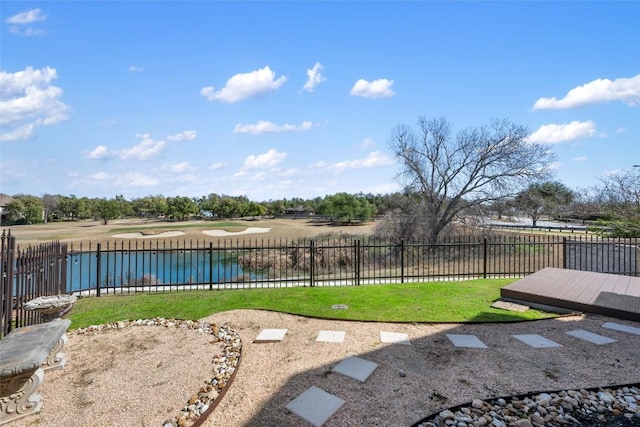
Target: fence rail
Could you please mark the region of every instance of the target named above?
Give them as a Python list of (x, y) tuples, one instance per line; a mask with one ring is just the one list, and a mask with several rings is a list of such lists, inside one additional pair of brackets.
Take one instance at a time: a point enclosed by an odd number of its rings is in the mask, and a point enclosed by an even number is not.
[(92, 244), (68, 245), (57, 242), (23, 250), (16, 249), (13, 235), (2, 233), (2, 240), (1, 333), (10, 330), (12, 323), (27, 324), (38, 321), (33, 314), (20, 309), (22, 303), (37, 296), (70, 293), (99, 296), (109, 294), (174, 291), (197, 289), (210, 290), (316, 286), (335, 286), (467, 279), (492, 277), (503, 278), (523, 277), (547, 267), (565, 268), (635, 276), (639, 276), (639, 257), (640, 239), (604, 239), (595, 237), (539, 236), (502, 236), (487, 238), (468, 237), (447, 239), (433, 243), (414, 241), (389, 242), (373, 238), (336, 237), (312, 240), (225, 240), (216, 242), (204, 240), (177, 241), (173, 240), (142, 241), (134, 240)]
[(594, 237), (538, 236), (504, 236), (489, 238), (454, 238), (432, 244), (420, 241), (390, 242), (372, 238), (357, 239), (342, 237), (313, 240), (241, 240), (213, 242), (208, 241), (132, 241), (71, 247), (67, 271), (69, 291), (95, 295), (197, 289), (217, 290), (222, 289), (306, 286), (360, 285), (374, 283), (402, 283), (406, 282), (495, 277), (523, 277), (546, 267), (566, 268), (638, 276), (638, 239), (603, 239)]

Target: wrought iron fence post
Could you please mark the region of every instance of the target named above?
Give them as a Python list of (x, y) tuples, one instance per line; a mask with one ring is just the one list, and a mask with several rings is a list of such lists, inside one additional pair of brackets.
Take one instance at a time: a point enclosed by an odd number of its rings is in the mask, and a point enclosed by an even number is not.
[(355, 253), (354, 268), (355, 282), (356, 286), (360, 286), (360, 265), (361, 251), (361, 247), (360, 240), (357, 240), (353, 243), (355, 243)]
[(401, 268), (400, 275), (401, 283), (404, 283), (404, 273), (405, 267), (404, 269), (405, 251), (405, 242), (403, 237), (400, 242), (400, 270)]
[(488, 244), (487, 239), (485, 236), (483, 239), (483, 278), (487, 279), (487, 273), (488, 253)]
[(313, 240), (312, 239), (309, 243), (310, 253), (310, 257), (309, 261), (310, 263), (309, 267), (310, 277), (310, 286), (314, 288), (314, 249), (315, 245)]
[(209, 242), (209, 290), (213, 290), (213, 242)]
[(566, 237), (563, 236), (562, 241), (562, 251), (561, 251), (563, 259), (562, 264), (563, 262), (562, 268), (565, 269), (567, 268), (567, 252)]
[(96, 262), (96, 296), (100, 298), (100, 289), (101, 267), (101, 243), (97, 243), (96, 254), (97, 257)]

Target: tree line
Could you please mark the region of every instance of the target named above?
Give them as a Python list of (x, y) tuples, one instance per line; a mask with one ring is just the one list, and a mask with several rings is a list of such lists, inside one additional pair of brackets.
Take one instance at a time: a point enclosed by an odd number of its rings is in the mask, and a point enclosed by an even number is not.
[(75, 220), (93, 218), (106, 224), (113, 219), (130, 216), (170, 220), (201, 218), (275, 217), (287, 214), (321, 214), (336, 222), (368, 221), (377, 215), (382, 217), (378, 229), (381, 236), (396, 239), (419, 235), (432, 242), (468, 219), (508, 215), (529, 217), (534, 227), (540, 218), (545, 217), (561, 220), (597, 221), (617, 237), (640, 237), (640, 167), (602, 178), (600, 184), (590, 188), (570, 189), (554, 179), (552, 164), (555, 158), (549, 145), (528, 142), (529, 129), (506, 120), (492, 120), (487, 126), (463, 128), (455, 133), (445, 118), (427, 119), (420, 116), (416, 128), (400, 124), (392, 131), (389, 146), (401, 166), (397, 177), (404, 190), (389, 194), (339, 193), (311, 199), (294, 198), (259, 202), (249, 200), (246, 196), (232, 196), (214, 193), (200, 197), (168, 197), (157, 195), (128, 200), (121, 195), (108, 199), (45, 194), (41, 197), (17, 194), (5, 207), (2, 217), (2, 224), (29, 224), (54, 220)]

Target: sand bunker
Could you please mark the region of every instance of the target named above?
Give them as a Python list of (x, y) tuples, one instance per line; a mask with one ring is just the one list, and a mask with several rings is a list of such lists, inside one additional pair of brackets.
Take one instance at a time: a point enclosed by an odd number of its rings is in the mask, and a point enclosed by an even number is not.
[(115, 235), (112, 237), (119, 238), (158, 238), (173, 237), (180, 236), (186, 233), (182, 231), (166, 231), (168, 232), (163, 232), (155, 234), (144, 234), (141, 232), (137, 232), (127, 233)]
[(231, 236), (245, 234), (252, 234), (265, 233), (271, 230), (271, 228), (255, 227), (250, 227), (245, 230), (240, 232), (230, 232), (223, 230), (206, 230), (202, 233), (212, 236), (220, 237), (223, 236)]

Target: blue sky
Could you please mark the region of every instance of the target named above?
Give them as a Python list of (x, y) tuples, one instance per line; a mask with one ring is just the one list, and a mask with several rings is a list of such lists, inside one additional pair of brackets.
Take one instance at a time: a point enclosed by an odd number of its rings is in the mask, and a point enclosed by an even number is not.
[(640, 2), (151, 2), (24, 2), (3, 1), (0, 7), (0, 193), (57, 194), (94, 197), (203, 196), (211, 193), (246, 196), (255, 201), (296, 197), (309, 198), (342, 192), (388, 193), (401, 189), (395, 178), (399, 168), (389, 148), (390, 132), (399, 124), (415, 125), (419, 116), (447, 118), (455, 129), (488, 124), (492, 118), (508, 118), (531, 129), (530, 143), (549, 143), (557, 157), (556, 178), (571, 188), (595, 186), (601, 178), (640, 163)]

